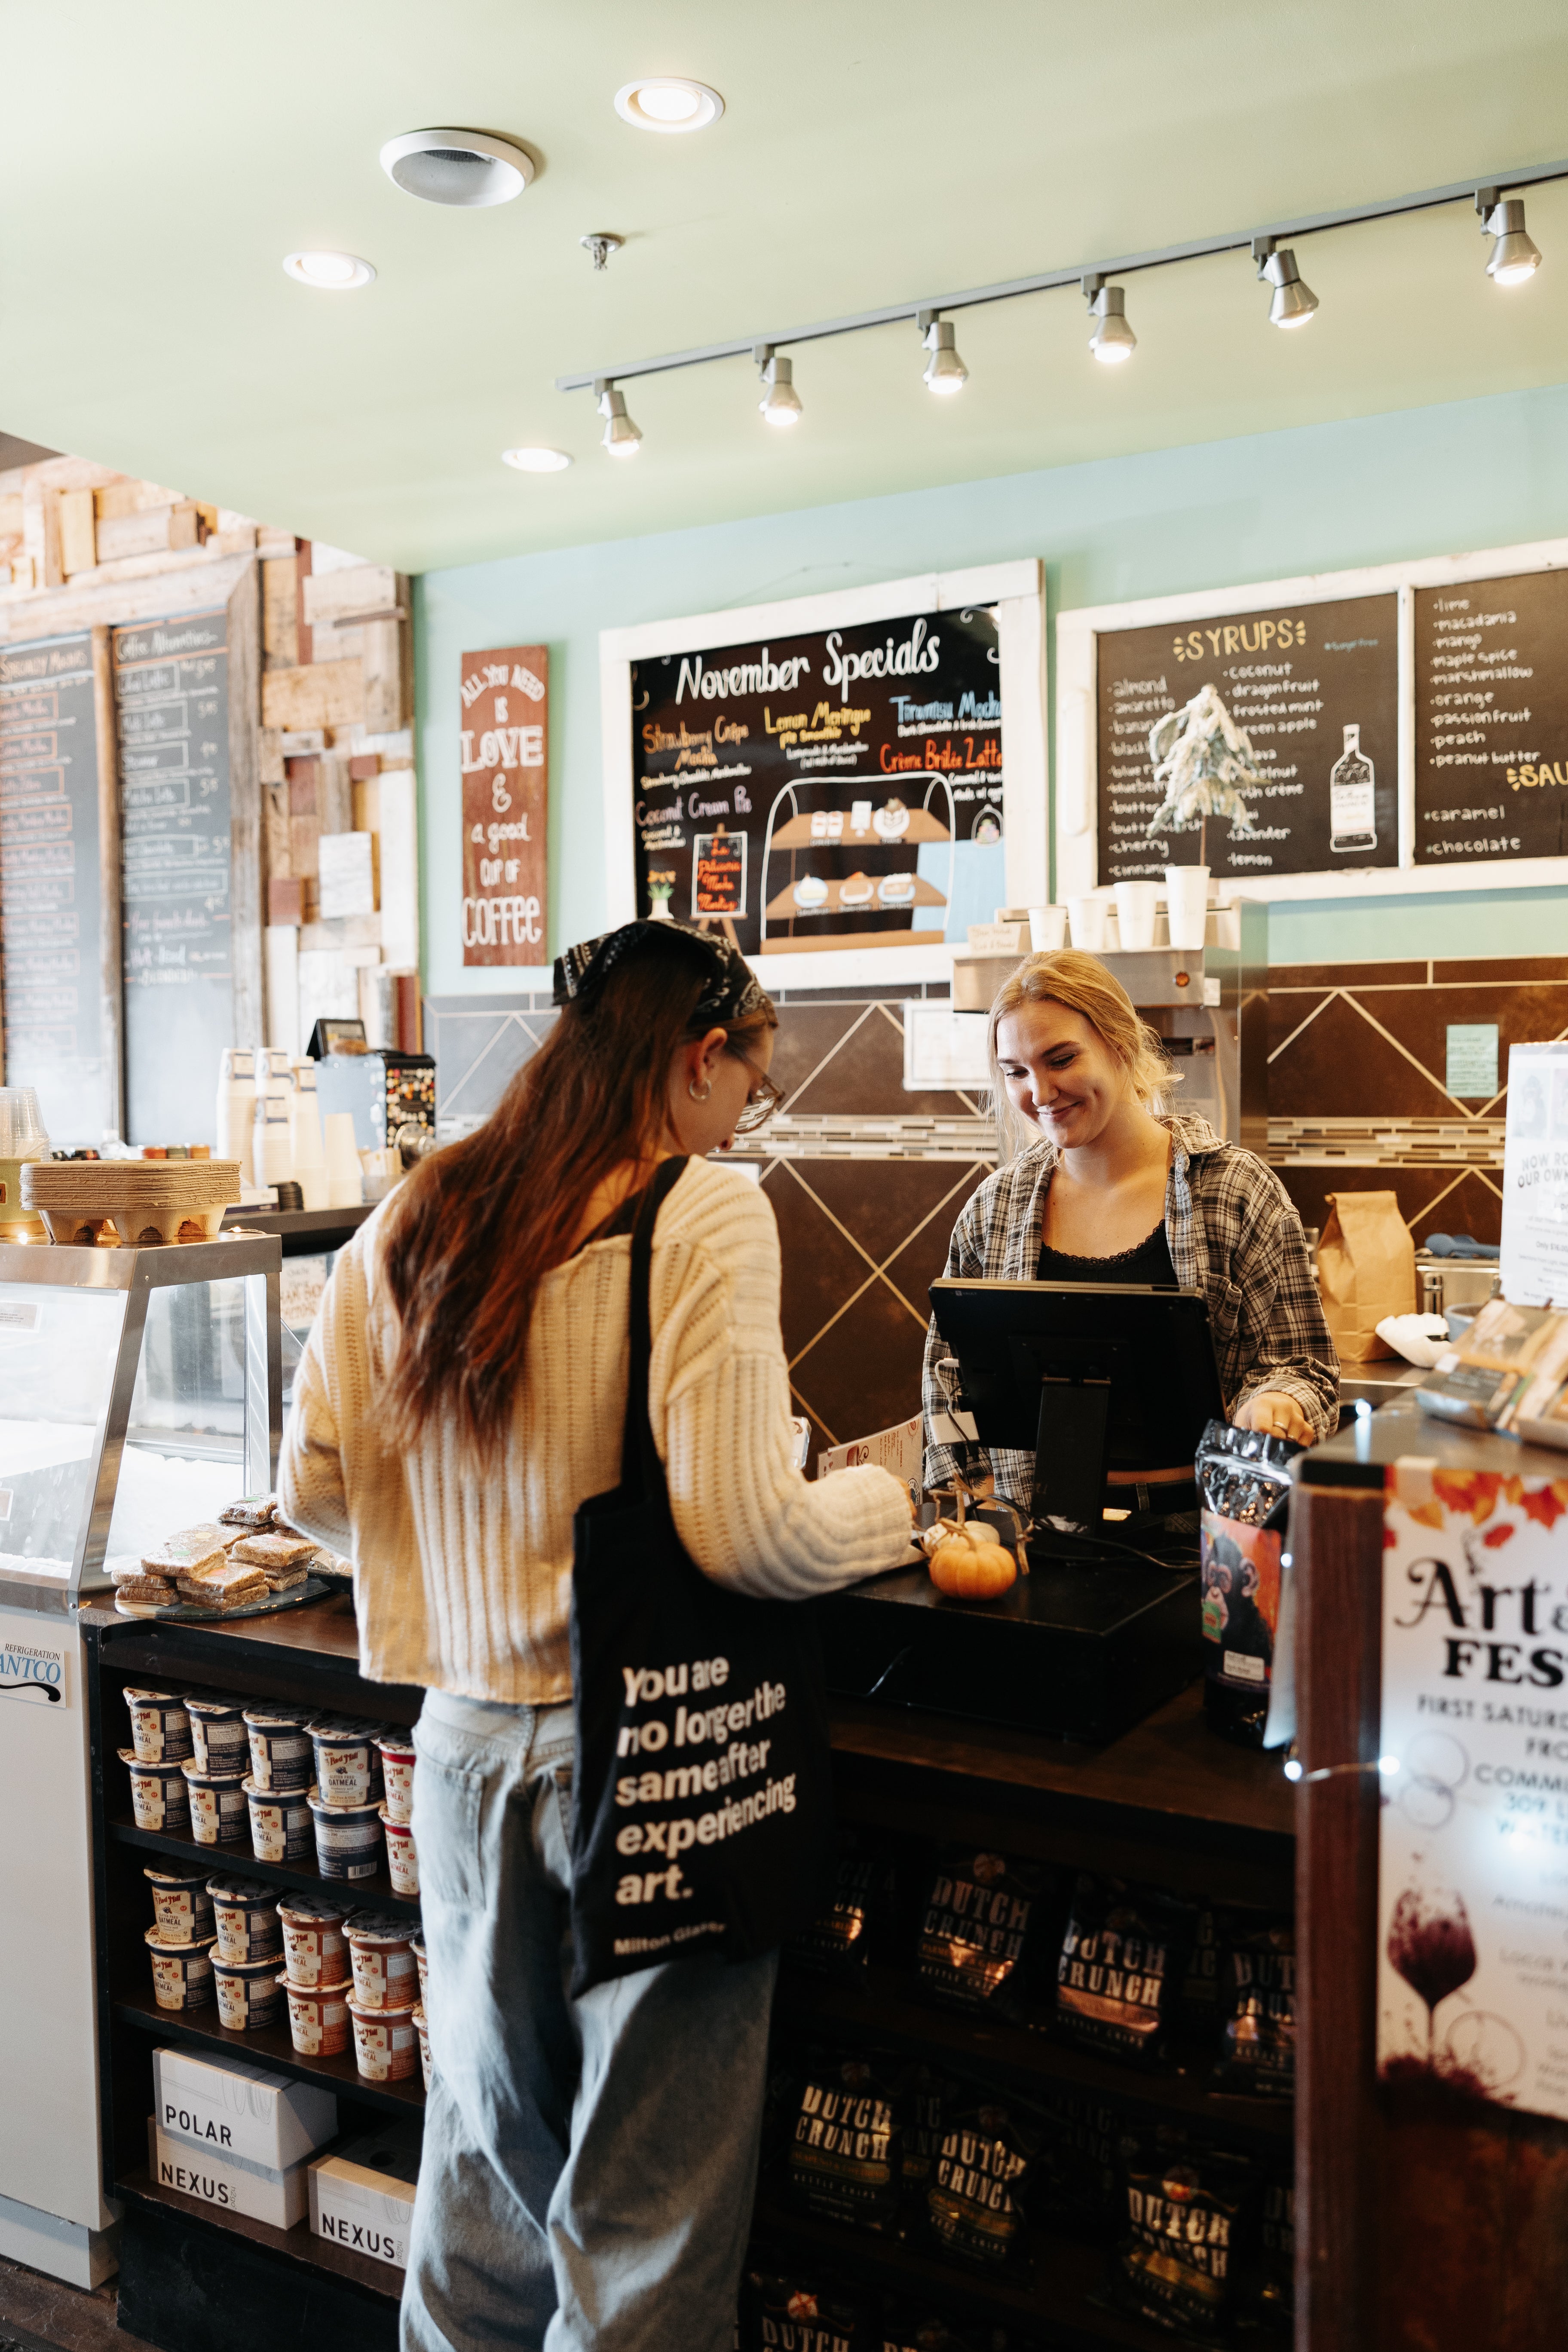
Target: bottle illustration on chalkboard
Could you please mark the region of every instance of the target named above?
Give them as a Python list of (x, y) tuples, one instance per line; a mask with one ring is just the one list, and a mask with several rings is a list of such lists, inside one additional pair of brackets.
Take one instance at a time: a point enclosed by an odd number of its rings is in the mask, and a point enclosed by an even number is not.
[(1373, 764), (1360, 749), (1360, 724), (1344, 726), (1342, 755), (1331, 771), (1330, 786), (1331, 850), (1333, 855), (1371, 851), (1376, 846)]

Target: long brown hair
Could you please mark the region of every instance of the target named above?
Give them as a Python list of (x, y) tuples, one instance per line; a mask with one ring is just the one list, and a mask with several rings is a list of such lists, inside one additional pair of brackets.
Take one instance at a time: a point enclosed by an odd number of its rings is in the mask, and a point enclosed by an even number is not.
[(728, 1049), (741, 1055), (777, 1021), (772, 1004), (727, 1024), (697, 1013), (711, 968), (674, 936), (643, 944), (616, 964), (597, 988), (563, 1006), (546, 1042), (511, 1080), (495, 1111), (480, 1129), (421, 1162), (397, 1187), (382, 1248), (385, 1284), (400, 1324), (398, 1347), (377, 1401), (385, 1441), (396, 1451), (411, 1446), (437, 1414), (449, 1418), (461, 1450), (476, 1466), (493, 1458), (510, 1420), (535, 1297), (543, 1276), (566, 1260), (594, 1189), (617, 1164), (654, 1157), (666, 1132), (666, 1097), (671, 1060), (681, 1045), (718, 1025), (728, 1029)]

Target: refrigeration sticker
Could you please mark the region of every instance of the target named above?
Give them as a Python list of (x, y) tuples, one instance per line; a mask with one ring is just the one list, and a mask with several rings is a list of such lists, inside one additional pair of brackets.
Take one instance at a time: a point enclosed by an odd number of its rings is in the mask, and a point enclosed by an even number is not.
[[(35, 1333), (39, 1329), (41, 1321), (41, 1306), (37, 1302), (14, 1302), (0, 1305), (0, 1337), (12, 1333)], [(0, 1186), (0, 1202), (4, 1201), (4, 1189)]]
[(29, 1635), (0, 1636), (0, 1705), (31, 1706), (46, 1709), (68, 1706), (66, 1650), (56, 1643)]

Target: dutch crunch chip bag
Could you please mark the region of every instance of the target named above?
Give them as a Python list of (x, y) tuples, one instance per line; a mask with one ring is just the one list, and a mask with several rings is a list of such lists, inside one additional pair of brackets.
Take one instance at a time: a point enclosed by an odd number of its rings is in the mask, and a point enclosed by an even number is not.
[(1088, 2095), (1050, 2087), (1038, 2094), (1037, 2105), (1047, 2128), (1042, 2200), (1054, 2224), (1076, 2235), (1104, 2239), (1116, 2233), (1121, 2219), (1120, 2149), (1129, 2128), (1122, 2109)]
[(1014, 2108), (982, 2092), (968, 2092), (944, 2103), (942, 2126), (926, 2196), (927, 2228), (938, 2252), (977, 2268), (994, 2272), (1024, 2262), (1027, 2255), (1026, 2205), (1039, 2147), (1039, 2133), (1018, 2118)]
[(1026, 2007), (1026, 1965), (1039, 1937), (1048, 1876), (1037, 1865), (988, 1852), (953, 1849), (940, 1854), (929, 1880), (917, 1937), (917, 1969), (921, 1987), (942, 2003), (970, 2010), (981, 2009), (1019, 2023)]
[(1213, 2340), (1228, 2320), (1238, 2256), (1245, 2251), (1243, 2225), (1247, 2205), (1248, 2174), (1240, 2160), (1209, 2150), (1173, 2143), (1163, 2134), (1132, 2156), (1126, 2173), (1127, 2232), (1118, 2251), (1114, 2275), (1119, 2299), (1158, 2325)]
[(852, 1828), (840, 1828), (837, 1838), (833, 1901), (827, 1910), (784, 1947), (786, 1958), (795, 1967), (821, 1974), (862, 1980), (875, 1943), (883, 1943), (894, 1897), (894, 1869), (891, 1851), (885, 1842), (868, 1839)]
[(1058, 1968), (1056, 2011), (1058, 2024), (1077, 2043), (1137, 2063), (1153, 2063), (1184, 1977), (1195, 1921), (1194, 1908), (1173, 1898), (1084, 1874), (1078, 1879)]
[(807, 2266), (799, 2267), (765, 2260), (742, 2281), (738, 2337), (741, 2352), (879, 2352), (875, 2322), (850, 2287)]
[(786, 2155), (786, 2179), (793, 2200), (815, 2213), (871, 2231), (892, 2227), (901, 2194), (902, 2119), (892, 2063), (814, 2049), (807, 2053)]
[(1292, 1923), (1286, 1921), (1237, 1933), (1226, 1950), (1223, 1977), (1226, 2017), (1215, 2081), (1226, 2090), (1290, 2097), (1295, 2085), (1294, 1935)]

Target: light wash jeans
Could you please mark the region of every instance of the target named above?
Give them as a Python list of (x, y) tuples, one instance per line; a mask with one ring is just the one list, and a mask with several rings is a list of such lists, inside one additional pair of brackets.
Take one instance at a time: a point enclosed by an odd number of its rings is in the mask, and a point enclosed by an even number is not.
[(574, 1743), (573, 1711), (480, 1703), (431, 1691), (417, 1727), (413, 1818), (428, 1960), (427, 2015), (434, 2068), (402, 2307), (402, 2352), (729, 2352), (756, 2176), (774, 1954), (731, 1966), (710, 1955), (647, 1969), (570, 2000), (570, 1811)]

